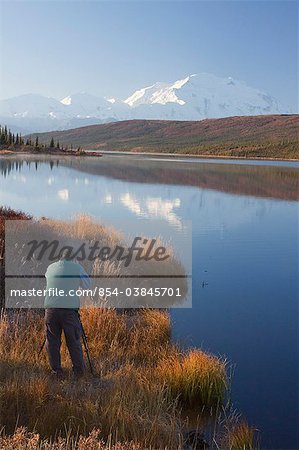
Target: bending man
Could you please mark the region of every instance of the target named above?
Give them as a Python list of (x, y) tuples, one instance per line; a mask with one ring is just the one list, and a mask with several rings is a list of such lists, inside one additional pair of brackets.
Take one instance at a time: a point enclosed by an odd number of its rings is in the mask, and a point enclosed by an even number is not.
[(67, 346), (71, 359), (75, 377), (83, 376), (85, 369), (84, 359), (81, 342), (82, 331), (82, 327), (79, 315), (80, 300), (76, 293), (80, 286), (87, 289), (91, 287), (90, 279), (82, 266), (78, 263), (69, 259), (67, 250), (62, 256), (60, 260), (50, 265), (49, 266), (45, 275), (47, 282), (47, 293), (45, 301), (46, 346), (50, 365), (53, 372), (58, 378), (63, 378), (63, 370), (61, 366), (61, 356), (60, 352), (62, 331), (64, 332)]

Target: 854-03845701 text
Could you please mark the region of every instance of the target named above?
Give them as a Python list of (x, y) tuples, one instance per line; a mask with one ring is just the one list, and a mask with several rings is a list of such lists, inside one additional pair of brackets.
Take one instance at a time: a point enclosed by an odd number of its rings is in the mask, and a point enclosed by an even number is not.
[(104, 288), (97, 286), (93, 289), (71, 289), (67, 291), (63, 289), (54, 288), (44, 289), (38, 289), (34, 288), (28, 289), (10, 289), (10, 296), (38, 297), (51, 296), (71, 297), (76, 296), (83, 297), (90, 296), (93, 298), (97, 297), (102, 298), (124, 295), (128, 297), (151, 296), (160, 297), (166, 296), (177, 297), (181, 297), (182, 295), (180, 288), (166, 287), (144, 288), (146, 287), (128, 287), (121, 291), (118, 287), (108, 287)]
[[(69, 232), (63, 234), (48, 224), (47, 220), (38, 223), (31, 221), (7, 221), (6, 226), (6, 243), (7, 249), (5, 273), (6, 283), (6, 307), (37, 308), (49, 307), (66, 308), (76, 307), (139, 308), (191, 307), (192, 277), (191, 229), (186, 228), (185, 239), (178, 251), (174, 252), (172, 242), (163, 242), (158, 235), (154, 237), (151, 229), (151, 237), (136, 236), (114, 240), (110, 239), (105, 242), (96, 234), (90, 239), (73, 239), (72, 234), (72, 224)], [(79, 280), (80, 287), (76, 284), (75, 279)]]

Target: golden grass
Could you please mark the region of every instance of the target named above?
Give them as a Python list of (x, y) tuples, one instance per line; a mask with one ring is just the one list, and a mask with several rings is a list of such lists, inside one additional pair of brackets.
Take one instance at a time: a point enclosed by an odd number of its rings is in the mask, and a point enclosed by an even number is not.
[(238, 423), (231, 427), (228, 431), (226, 438), (226, 442), (225, 446), (226, 446), (228, 450), (254, 450), (257, 446), (255, 439), (255, 433), (257, 430), (250, 426), (244, 421), (239, 423)]
[(99, 430), (93, 430), (86, 436), (80, 436), (76, 437), (69, 435), (65, 438), (60, 436), (53, 442), (50, 440), (42, 439), (38, 433), (29, 432), (23, 427), (19, 427), (12, 436), (7, 436), (2, 431), (2, 436), (0, 433), (0, 450), (67, 450), (142, 450), (141, 445), (130, 442), (119, 443), (121, 442), (111, 443), (108, 439), (107, 443), (101, 438)]
[[(217, 366), (223, 378), (223, 386), (225, 386), (225, 373), (224, 364), (219, 360), (198, 350), (193, 350), (184, 354), (179, 352), (170, 340), (170, 320), (167, 312), (156, 310), (143, 310), (131, 317), (106, 309), (84, 309), (81, 314), (88, 337), (93, 361), (98, 378), (94, 378), (88, 375), (82, 381), (74, 383), (70, 377), (60, 383), (49, 376), (47, 359), (44, 351), (38, 360), (37, 355), (43, 336), (43, 316), (37, 312), (20, 312), (9, 315), (4, 313), (0, 322), (0, 378), (1, 388), (0, 401), (1, 423), (7, 433), (12, 435), (17, 424), (48, 438), (63, 434), (66, 428), (72, 430), (72, 434), (86, 435), (94, 429), (100, 429), (102, 436), (106, 439), (112, 435), (114, 440), (127, 441), (142, 444), (144, 449), (152, 446), (156, 448), (178, 448), (182, 439), (183, 424), (177, 397), (187, 390), (186, 400), (192, 402), (195, 398), (197, 402), (194, 406), (199, 413), (209, 405), (202, 402), (218, 396), (218, 390), (211, 396), (202, 394), (206, 388), (211, 393), (215, 388), (215, 371)], [(64, 344), (62, 350), (63, 364), (70, 373), (70, 361)], [(180, 367), (179, 373), (169, 370), (170, 367)], [(188, 377), (184, 380), (184, 372), (189, 366)], [(193, 373), (193, 385), (190, 380)], [(199, 379), (196, 383), (196, 373)]]
[(201, 405), (209, 411), (213, 408), (219, 407), (223, 400), (227, 387), (227, 380), (225, 368), (225, 362), (216, 357), (199, 350), (191, 350), (189, 353), (180, 355), (176, 354), (166, 358), (159, 363), (158, 370), (159, 376), (164, 379), (170, 390), (174, 396), (178, 396), (183, 402), (192, 405), (196, 403)]
[(15, 152), (10, 150), (4, 149), (0, 149), (0, 154), (3, 155), (7, 155), (12, 154)]
[[(72, 378), (69, 358), (64, 342), (62, 348), (62, 363), (68, 376), (63, 382), (53, 379), (49, 372), (47, 357), (45, 351), (38, 357), (38, 352), (44, 337), (43, 314), (37, 310), (3, 311), (0, 320), (0, 431), (0, 449), (85, 449), (89, 448), (106, 449), (178, 449), (182, 447), (184, 429), (186, 425), (184, 413), (189, 407), (202, 423), (203, 428), (209, 418), (213, 418), (224, 401), (227, 385), (225, 361), (199, 350), (180, 351), (171, 341), (171, 328), (170, 315), (164, 310), (154, 309), (140, 309), (129, 315), (113, 309), (85, 308), (80, 311), (87, 336), (93, 363), (97, 378), (87, 373), (83, 379), (75, 382)], [(83, 238), (91, 241), (100, 234), (103, 242), (119, 242), (121, 236), (114, 230), (110, 230), (82, 215), (72, 223), (49, 220), (42, 220), (36, 223), (42, 237), (46, 226), (52, 236), (62, 235), (75, 241)], [(103, 273), (119, 273), (113, 262), (94, 269)], [(170, 263), (172, 270), (182, 271), (182, 266), (173, 259)]]
[(83, 239), (87, 241), (93, 241), (96, 237), (100, 237), (101, 242), (110, 243), (115, 243), (123, 237), (122, 233), (111, 226), (105, 226), (100, 222), (92, 219), (90, 215), (84, 214), (79, 214), (74, 220), (70, 221), (65, 221), (54, 219), (45, 219), (41, 222), (52, 230), (50, 231), (60, 234), (66, 236), (70, 236), (74, 239)]

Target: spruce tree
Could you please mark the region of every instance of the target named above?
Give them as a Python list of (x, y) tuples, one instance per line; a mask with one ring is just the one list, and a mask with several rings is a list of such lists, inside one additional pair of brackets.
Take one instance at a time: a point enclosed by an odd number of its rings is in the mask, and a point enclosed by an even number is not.
[(50, 143), (50, 148), (54, 148), (54, 146), (55, 146), (53, 137), (52, 136)]
[(18, 145), (19, 143), (19, 136), (17, 132), (16, 137), (16, 139), (15, 144)]
[(38, 147), (39, 145), (38, 135), (37, 137), (36, 135), (35, 143), (35, 147)]
[(6, 143), (5, 140), (5, 135), (4, 130), (1, 126), (0, 133), (0, 141), (1, 145), (2, 145)]

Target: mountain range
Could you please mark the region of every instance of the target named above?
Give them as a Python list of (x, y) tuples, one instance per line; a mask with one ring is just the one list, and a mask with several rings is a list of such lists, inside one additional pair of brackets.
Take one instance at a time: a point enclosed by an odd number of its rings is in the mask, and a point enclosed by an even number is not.
[(211, 74), (201, 73), (191, 75), (173, 83), (157, 82), (152, 85), (138, 90), (124, 100), (116, 98), (99, 97), (86, 93), (79, 93), (67, 96), (60, 100), (35, 94), (27, 94), (0, 101), (0, 124), (6, 124), (14, 131), (19, 131), (23, 133), (69, 129), (89, 125), (134, 119), (175, 120), (200, 120), (208, 118), (221, 118), (235, 116), (246, 116), (270, 114), (280, 114), (290, 112), (279, 101), (270, 95), (233, 78), (221, 78)]

